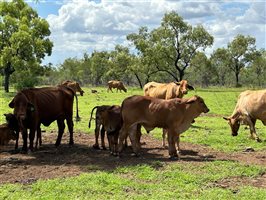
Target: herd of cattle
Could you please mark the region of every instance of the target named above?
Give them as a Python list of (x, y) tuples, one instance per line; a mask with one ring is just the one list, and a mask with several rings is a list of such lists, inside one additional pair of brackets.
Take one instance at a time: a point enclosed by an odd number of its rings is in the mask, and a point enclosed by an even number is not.
[[(96, 106), (92, 109), (88, 127), (90, 127), (94, 110), (96, 110), (95, 125), (95, 141), (94, 148), (100, 148), (98, 138), (101, 133), (101, 147), (106, 150), (104, 139), (106, 133), (110, 151), (114, 155), (119, 155), (127, 144), (127, 136), (130, 139), (134, 155), (139, 155), (141, 144), (141, 125), (148, 132), (152, 130), (156, 127), (163, 129), (163, 146), (165, 146), (165, 136), (167, 133), (169, 155), (171, 159), (177, 158), (180, 150), (179, 144), (180, 138), (180, 134), (186, 131), (200, 114), (209, 112), (209, 109), (202, 98), (196, 95), (189, 98), (182, 98), (188, 91), (194, 89), (185, 79), (179, 82), (165, 83), (149, 82), (144, 87), (144, 96), (140, 95), (136, 95), (125, 98), (120, 106), (116, 105), (106, 105)], [(6, 145), (10, 139), (16, 140), (15, 149), (18, 148), (19, 133), (21, 133), (23, 142), (22, 151), (27, 153), (29, 140), (29, 149), (33, 151), (34, 140), (36, 135), (35, 149), (42, 144), (41, 125), (48, 126), (54, 121), (57, 121), (58, 129), (58, 135), (55, 145), (59, 146), (64, 132), (66, 120), (70, 135), (69, 144), (74, 145), (73, 132), (73, 112), (74, 96), (76, 100), (76, 117), (79, 121), (78, 106), (78, 100), (76, 92), (83, 96), (84, 92), (76, 81), (66, 81), (55, 87), (32, 88), (19, 91), (9, 104), (9, 108), (13, 108), (13, 113), (5, 114), (6, 120), (5, 124), (0, 125), (0, 145)], [(266, 126), (266, 90), (261, 90), (257, 91), (245, 91), (240, 94), (235, 109), (230, 117), (224, 117), (228, 122), (231, 128), (232, 135), (236, 136), (241, 122), (245, 124), (249, 125), (251, 137), (259, 142), (260, 140), (255, 130), (255, 124), (257, 119), (261, 120)], [(127, 90), (121, 81), (109, 81), (107, 91), (113, 92), (112, 88), (126, 92)]]

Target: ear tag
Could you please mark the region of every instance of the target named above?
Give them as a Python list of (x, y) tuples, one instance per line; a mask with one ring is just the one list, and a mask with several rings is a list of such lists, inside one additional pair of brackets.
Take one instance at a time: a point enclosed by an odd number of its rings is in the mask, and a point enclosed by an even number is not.
[(34, 112), (35, 110), (34, 106), (33, 108), (32, 106), (30, 109), (31, 112)]

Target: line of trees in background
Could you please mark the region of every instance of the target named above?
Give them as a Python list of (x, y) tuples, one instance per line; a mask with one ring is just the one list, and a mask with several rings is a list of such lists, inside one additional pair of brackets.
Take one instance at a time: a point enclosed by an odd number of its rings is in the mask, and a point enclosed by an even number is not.
[(144, 84), (150, 81), (167, 82), (187, 79), (191, 84), (203, 87), (215, 85), (222, 86), (239, 86), (244, 85), (265, 87), (266, 83), (266, 54), (265, 49), (257, 50), (255, 45), (256, 39), (250, 36), (238, 35), (223, 48), (216, 49), (210, 56), (206, 56), (205, 49), (212, 46), (214, 38), (200, 25), (194, 27), (184, 21), (183, 18), (173, 11), (165, 14), (159, 27), (151, 30), (146, 27), (140, 27), (138, 33), (133, 33), (126, 36), (131, 45), (127, 46), (117, 45), (113, 51), (95, 51), (91, 54), (85, 53), (81, 59), (75, 58), (68, 58), (63, 63), (58, 66), (54, 66), (50, 63), (46, 65), (41, 65), (41, 61), (46, 55), (50, 55), (53, 44), (48, 38), (50, 34), (48, 23), (43, 19), (39, 18), (36, 12), (31, 9), (23, 0), (14, 0), (11, 2), (0, 2), (0, 67), (1, 73), (5, 78), (5, 89), (8, 93), (9, 77), (11, 82), (18, 89), (40, 85), (55, 85), (64, 80), (74, 80), (79, 82), (83, 85), (105, 85), (109, 80), (114, 79), (123, 81), (128, 85), (135, 85), (142, 88)]

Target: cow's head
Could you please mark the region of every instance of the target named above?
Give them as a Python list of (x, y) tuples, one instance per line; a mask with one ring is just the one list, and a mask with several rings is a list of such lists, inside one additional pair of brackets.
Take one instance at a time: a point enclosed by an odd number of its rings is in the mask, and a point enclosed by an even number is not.
[(122, 125), (121, 111), (121, 107), (119, 106), (111, 106), (111, 107), (104, 111), (100, 113), (101, 115), (102, 120), (105, 128), (107, 132), (112, 132), (116, 131), (120, 129)]
[(209, 112), (209, 109), (205, 103), (203, 99), (203, 98), (200, 97), (196, 95), (190, 98), (186, 101), (186, 104), (196, 104), (197, 111), (200, 113), (203, 113), (201, 112), (205, 113)]
[(79, 84), (80, 83), (75, 82), (76, 91), (80, 92), (80, 94), (82, 97), (85, 92), (81, 89), (81, 88)]
[(22, 128), (26, 119), (27, 119), (28, 115), (29, 114), (35, 110), (34, 106), (22, 92), (21, 92), (17, 94), (9, 104), (10, 109), (11, 108), (14, 108), (14, 112), (13, 112), (16, 118), (17, 119), (20, 126)]
[(236, 136), (238, 135), (238, 131), (240, 126), (240, 113), (238, 112), (236, 112), (233, 116), (229, 117), (223, 117), (223, 119), (227, 120), (229, 125), (230, 125), (231, 131), (232, 136)]
[(179, 82), (175, 82), (178, 86), (179, 84), (179, 90), (178, 92), (182, 95), (179, 97), (182, 97), (189, 92), (187, 91), (190, 90), (194, 90), (194, 87), (188, 84), (187, 81), (188, 80), (182, 80)]
[(9, 128), (13, 130), (19, 131), (19, 125), (15, 115), (11, 113), (6, 113), (8, 114), (4, 114), (5, 118), (6, 118), (6, 122), (7, 122)]

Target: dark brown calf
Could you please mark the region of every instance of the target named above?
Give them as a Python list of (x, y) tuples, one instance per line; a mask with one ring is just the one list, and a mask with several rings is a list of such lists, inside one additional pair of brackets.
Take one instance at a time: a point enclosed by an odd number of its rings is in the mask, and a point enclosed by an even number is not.
[(9, 128), (7, 123), (3, 123), (5, 124), (0, 125), (0, 145), (4, 145), (9, 144), (7, 143), (11, 140), (16, 140), (17, 137), (15, 131)]

